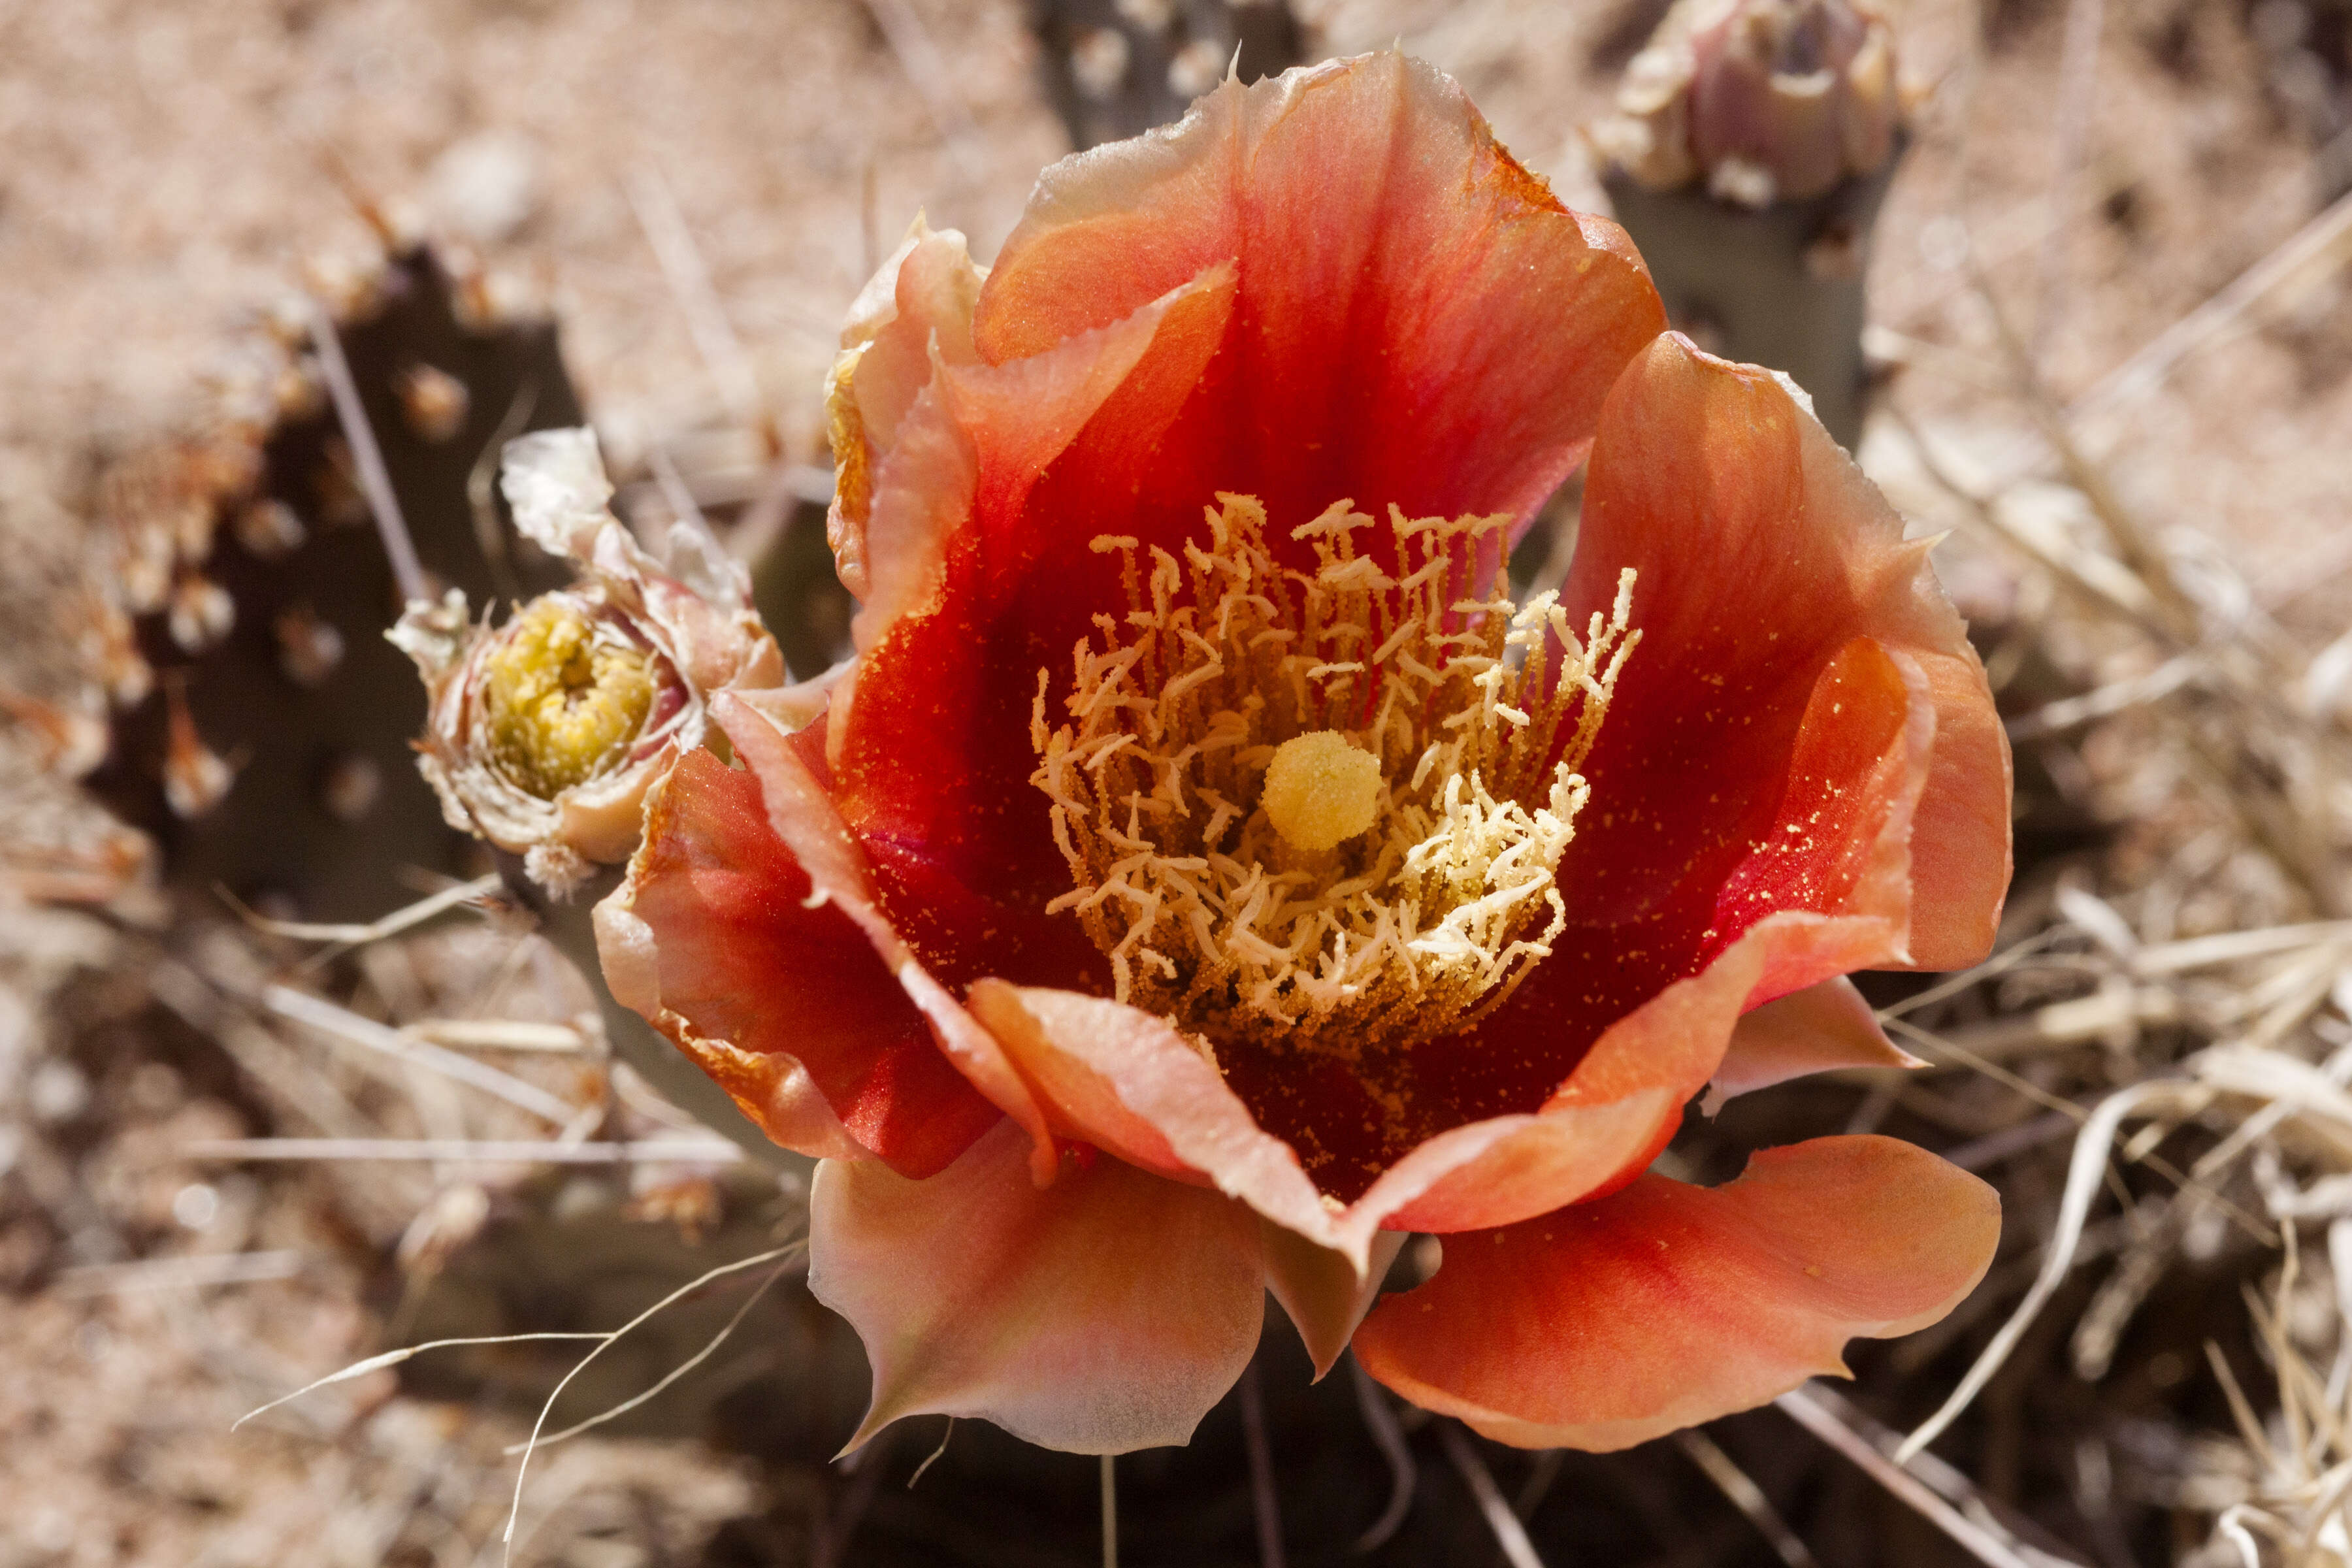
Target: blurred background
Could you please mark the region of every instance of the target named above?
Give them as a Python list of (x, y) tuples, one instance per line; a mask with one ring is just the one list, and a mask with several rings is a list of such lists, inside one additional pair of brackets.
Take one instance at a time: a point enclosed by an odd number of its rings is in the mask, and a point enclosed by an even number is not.
[[(846, 304), (919, 210), (991, 257), (1045, 163), (1171, 118), (1239, 52), (1244, 75), (1396, 43), (1457, 76), (1510, 149), (1573, 207), (1641, 202), (1593, 140), (1663, 4), (1392, 0), (215, 0), (207, 5), (0, 0), (0, 1565), (499, 1563), (522, 1437), (592, 1339), (458, 1346), (375, 1366), (229, 1430), (238, 1415), (349, 1364), (433, 1339), (610, 1331), (707, 1272), (790, 1243), (803, 1194), (610, 1058), (597, 998), (544, 922), (446, 827), (406, 759), (424, 706), (405, 661), (381, 644), (389, 581), (338, 395), (348, 380), (432, 574), (489, 599), (546, 585), (503, 536), (489, 458), (519, 431), (591, 419), (641, 533), (699, 518), (745, 563), (795, 675), (820, 671), (843, 647), (848, 605), (824, 552), (824, 384)], [(1396, 1405), (1342, 1370), (1317, 1386), (1278, 1312), (1252, 1374), (1188, 1447), (1119, 1461), (1120, 1560), (1131, 1563), (2346, 1563), (2352, 1478), (2352, 11), (2346, 0), (1902, 0), (1886, 7), (1908, 82), (1907, 145), (1875, 182), (1739, 241), (1844, 291), (1860, 458), (1936, 555), (1987, 659), (2019, 757), (2018, 877), (1995, 960), (1949, 983), (1874, 976), (1867, 989), (1926, 1072), (1790, 1083), (1692, 1124), (1668, 1160), (1717, 1180), (1757, 1147), (1846, 1129), (1913, 1137), (2001, 1187), (2004, 1251), (1975, 1298), (1934, 1330), (1852, 1352), (1859, 1381), (1612, 1457), (1515, 1452)], [(856, 1340), (801, 1289), (790, 1253), (710, 1281), (602, 1352), (551, 1407), (549, 1433), (614, 1408), (694, 1362), (657, 1395), (533, 1458), (511, 1560), (580, 1567), (1104, 1561), (1096, 1463), (927, 1417), (834, 1466), (866, 1396)], [(2032, 1321), (1932, 1454), (1896, 1467), (1891, 1436), (1931, 1414), (2025, 1302)], [(1701, 341), (1738, 352), (1738, 269), (1675, 301)], [(1520, 553), (1523, 577), (1557, 570), (1574, 537), (1573, 484)], [(1679, 218), (1626, 215), (1664, 279)], [(1749, 222), (1685, 193), (1690, 223)]]

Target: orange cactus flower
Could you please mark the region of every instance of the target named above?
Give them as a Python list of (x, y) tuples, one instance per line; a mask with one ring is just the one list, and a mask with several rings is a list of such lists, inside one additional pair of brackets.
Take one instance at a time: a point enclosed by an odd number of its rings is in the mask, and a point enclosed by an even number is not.
[[(991, 271), (920, 226), (857, 304), (831, 390), (842, 481), (833, 537), (860, 597), (855, 663), (803, 728), (746, 698), (712, 699), (738, 766), (694, 752), (655, 790), (626, 884), (596, 911), (608, 980), (782, 1142), (814, 1155), (812, 1288), (862, 1334), (876, 1379), (865, 1435), (919, 1411), (983, 1416), (1039, 1444), (1099, 1453), (1183, 1441), (1251, 1355), (1271, 1288), (1324, 1370), (1349, 1346), (1389, 1385), (1509, 1442), (1612, 1447), (1760, 1401), (1839, 1363), (1843, 1341), (1932, 1321), (1975, 1284), (1995, 1245), (1998, 1203), (1982, 1183), (1900, 1142), (1833, 1137), (1759, 1155), (1741, 1180), (1707, 1191), (1644, 1173), (1703, 1089), (1736, 1093), (1822, 1067), (1899, 1061), (1843, 975), (1862, 967), (1962, 965), (1988, 950), (2008, 871), (2008, 758), (1981, 671), (1918, 543), (1782, 383), (1668, 334), (1643, 264), (1613, 224), (1564, 211), (1441, 74), (1390, 52), (1215, 89), (1178, 126), (1052, 167)], [(1566, 582), (1515, 605), (1498, 571), (1504, 546), (1589, 453), (1581, 537)], [(1445, 1260), (1429, 1284), (1366, 1310), (1407, 1232), (1438, 1233)]]

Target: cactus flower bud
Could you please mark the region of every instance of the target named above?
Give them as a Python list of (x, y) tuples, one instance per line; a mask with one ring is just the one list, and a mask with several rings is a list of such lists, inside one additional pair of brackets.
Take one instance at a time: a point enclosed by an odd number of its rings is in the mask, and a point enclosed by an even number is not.
[(471, 618), (463, 594), (413, 603), (389, 637), (418, 663), (431, 704), (418, 761), (452, 824), (525, 859), (526, 874), (556, 895), (567, 895), (597, 864), (625, 860), (638, 842), (643, 797), (682, 755), (704, 743), (707, 700), (716, 691), (772, 689), (783, 683), (782, 656), (749, 605), (748, 585), (739, 567), (712, 556), (698, 535), (678, 529), (670, 542), (674, 576), (643, 552), (607, 509), (612, 491), (590, 430), (536, 432), (508, 444), (501, 483), (521, 532), (547, 551), (575, 562), (581, 574), (572, 586), (535, 597), (498, 627)]
[(1713, 195), (1752, 207), (1822, 195), (1848, 177), (1873, 173), (1890, 158), (1906, 106), (1897, 86), (1892, 30), (1874, 7), (1843, 0), (1679, 0), (1640, 55), (1629, 65), (1619, 92), (1617, 116), (1594, 128), (1594, 141), (1603, 155), (1645, 186), (1666, 191), (1702, 179)]

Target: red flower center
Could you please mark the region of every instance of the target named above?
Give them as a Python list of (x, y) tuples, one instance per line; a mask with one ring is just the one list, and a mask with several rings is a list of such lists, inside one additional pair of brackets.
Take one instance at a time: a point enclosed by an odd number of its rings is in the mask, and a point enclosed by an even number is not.
[(1100, 537), (1093, 548), (1124, 556), (1128, 614), (1096, 616), (1098, 638), (1077, 645), (1066, 723), (1049, 725), (1042, 670), (1032, 730), (1041, 762), (1032, 780), (1051, 800), (1054, 832), (1076, 886), (1048, 908), (1075, 913), (1111, 963), (1116, 998), (1173, 1018), (1212, 1057), (1225, 1044), (1271, 1041), (1344, 1058), (1460, 1032), (1507, 997), (1566, 923), (1566, 906), (1554, 877), (1590, 790), (1577, 770), (1596, 739), (1616, 677), (1640, 636), (1627, 629), (1633, 574), (1624, 574), (1610, 620), (1595, 616), (1580, 639), (1549, 592), (1517, 606), (1498, 567), (1485, 597), (1471, 592), (1477, 561), (1501, 561), (1506, 519), (1391, 520), (1384, 531), (1341, 501), (1293, 534), (1316, 551), (1314, 572), (1283, 569), (1266, 544), (1265, 511), (1255, 499), (1226, 494), (1182, 559), (1155, 548), (1147, 577), (1134, 539)]

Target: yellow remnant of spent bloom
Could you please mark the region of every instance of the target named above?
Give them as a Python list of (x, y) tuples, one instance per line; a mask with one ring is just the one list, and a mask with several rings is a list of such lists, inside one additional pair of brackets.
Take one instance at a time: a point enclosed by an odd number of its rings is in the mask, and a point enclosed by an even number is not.
[(548, 595), (527, 607), (506, 630), (499, 646), (484, 659), (482, 690), (492, 756), (516, 785), (544, 800), (580, 784), (610, 764), (643, 728), (653, 703), (656, 681), (653, 657), (609, 628), (600, 626), (562, 596)]

